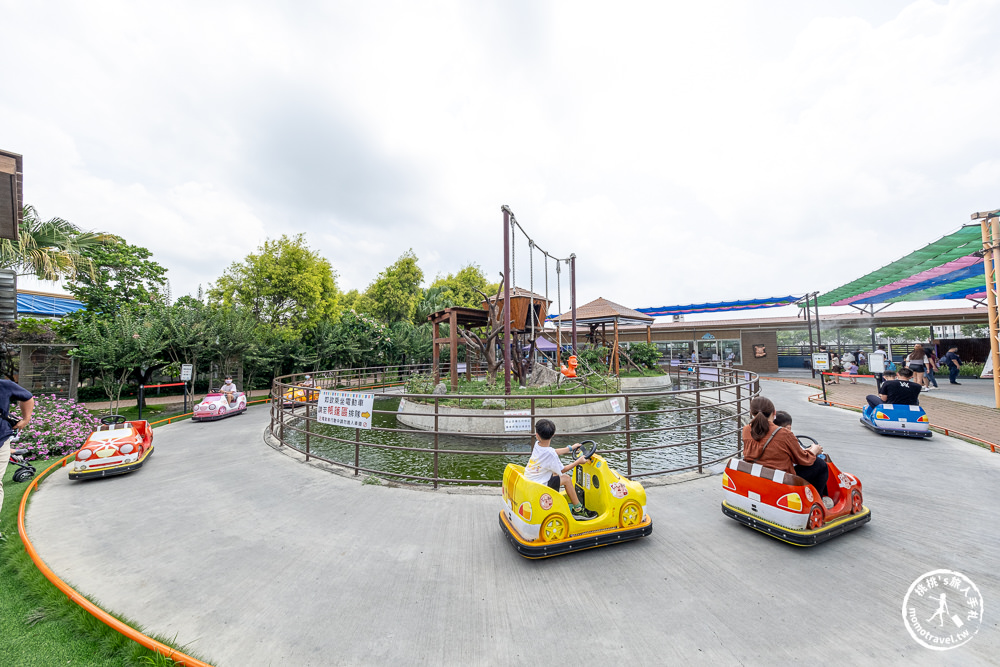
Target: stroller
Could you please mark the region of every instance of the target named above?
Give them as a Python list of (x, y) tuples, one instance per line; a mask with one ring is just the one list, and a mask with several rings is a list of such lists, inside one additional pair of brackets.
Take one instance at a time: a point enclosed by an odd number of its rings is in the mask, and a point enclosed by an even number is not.
[[(28, 453), (26, 449), (14, 449), (14, 446), (17, 442), (20, 436), (20, 431), (15, 430), (13, 435), (8, 441), (11, 447), (11, 454), (9, 463), (20, 468), (14, 472), (12, 478), (14, 482), (21, 483), (31, 479), (36, 473), (36, 468), (24, 460), (24, 455)], [(5, 415), (4, 419), (13, 427), (18, 421)]]

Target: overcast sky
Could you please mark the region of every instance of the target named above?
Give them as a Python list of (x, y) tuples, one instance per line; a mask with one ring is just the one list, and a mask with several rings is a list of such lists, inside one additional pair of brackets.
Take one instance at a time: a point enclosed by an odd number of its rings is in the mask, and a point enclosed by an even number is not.
[[(494, 280), (502, 268), (502, 204), (508, 204), (539, 246), (562, 258), (576, 252), (578, 304), (601, 296), (633, 308), (774, 296), (836, 288), (960, 227), (972, 212), (999, 207), (1000, 1), (591, 2), (362, 2), (346, 3), (210, 2), (37, 2), (0, 0), (6, 58), (0, 73), (0, 147), (24, 155), (25, 199), (45, 217), (62, 216), (84, 228), (120, 234), (168, 268), (174, 298), (208, 284), (267, 239), (298, 232), (336, 268), (340, 289), (362, 289), (410, 247), (429, 280), (475, 261)], [(528, 288), (527, 246), (517, 247), (516, 283)], [(544, 291), (544, 266), (536, 255), (535, 291)], [(563, 310), (568, 309), (567, 273), (563, 273)], [(550, 262), (550, 296), (555, 300), (555, 270)]]

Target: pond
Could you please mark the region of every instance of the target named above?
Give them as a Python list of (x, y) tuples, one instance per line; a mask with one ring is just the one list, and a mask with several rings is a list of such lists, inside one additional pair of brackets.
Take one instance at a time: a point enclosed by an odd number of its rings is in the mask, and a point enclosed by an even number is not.
[[(655, 395), (646, 397), (633, 395), (630, 399), (630, 430), (654, 430), (631, 435), (632, 476), (671, 471), (698, 464), (698, 443), (637, 452), (633, 449), (697, 440), (696, 411), (688, 404), (683, 404), (674, 396)], [(407, 428), (397, 423), (394, 411), (398, 408), (399, 397), (387, 397), (376, 400), (372, 431), (361, 430), (359, 461), (361, 467), (384, 472), (434, 478), (434, 438), (432, 433), (407, 433), (388, 429)], [(438, 440), (438, 478), (471, 483), (501, 480), (507, 463), (526, 464), (534, 439), (525, 434), (487, 439), (441, 434)], [(310, 450), (312, 454), (353, 468), (355, 458), (355, 429), (313, 423), (309, 424), (313, 435), (310, 439)], [(714, 460), (733, 454), (737, 446), (735, 418), (730, 413), (726, 419), (702, 426), (702, 461)], [(627, 470), (627, 454), (624, 450), (626, 446), (625, 433), (592, 433), (563, 438), (557, 432), (553, 444), (561, 447), (583, 439), (592, 439), (598, 443), (598, 450), (615, 469), (625, 474)], [(305, 433), (286, 428), (285, 439), (289, 445), (305, 451)], [(402, 451), (369, 446), (365, 443), (417, 448), (427, 452)], [(710, 421), (723, 415), (714, 409), (703, 408), (702, 421)], [(350, 440), (346, 443), (326, 439), (315, 435), (330, 436)], [(305, 428), (300, 420), (288, 420), (287, 424)], [(625, 426), (621, 421), (616, 430), (624, 430)], [(567, 464), (570, 459), (564, 454), (563, 459)]]

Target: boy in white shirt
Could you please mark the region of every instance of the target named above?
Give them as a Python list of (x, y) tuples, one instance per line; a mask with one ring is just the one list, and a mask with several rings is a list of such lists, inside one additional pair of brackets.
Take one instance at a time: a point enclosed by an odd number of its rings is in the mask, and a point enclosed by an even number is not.
[(220, 391), (225, 395), (227, 402), (231, 404), (234, 402), (236, 393), (238, 391), (236, 385), (233, 383), (231, 375), (225, 378), (225, 383), (221, 386)]
[(570, 500), (571, 513), (578, 520), (587, 520), (595, 517), (596, 513), (586, 510), (579, 500), (570, 476), (564, 473), (589, 460), (580, 457), (567, 466), (562, 466), (559, 455), (569, 453), (582, 445), (575, 443), (572, 447), (556, 448), (551, 447), (551, 442), (556, 430), (555, 424), (549, 419), (541, 419), (536, 424), (535, 430), (536, 442), (533, 448), (529, 462), (525, 467), (525, 476), (528, 480), (547, 485), (558, 493), (561, 484), (565, 488)]

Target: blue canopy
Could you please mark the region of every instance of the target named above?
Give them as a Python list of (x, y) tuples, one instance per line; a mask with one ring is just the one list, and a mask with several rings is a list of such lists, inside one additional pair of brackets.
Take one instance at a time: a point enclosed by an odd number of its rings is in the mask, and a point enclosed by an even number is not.
[(638, 312), (656, 317), (690, 314), (760, 309), (785, 306), (797, 303), (803, 296), (787, 296), (783, 297), (737, 301), (659, 307), (655, 308), (636, 308)]

